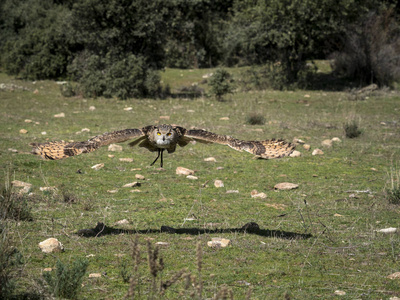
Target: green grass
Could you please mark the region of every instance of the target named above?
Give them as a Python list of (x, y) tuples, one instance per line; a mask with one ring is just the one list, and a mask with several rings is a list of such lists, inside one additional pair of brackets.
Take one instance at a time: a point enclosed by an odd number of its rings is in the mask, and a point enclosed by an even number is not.
[[(250, 283), (252, 299), (309, 299), (313, 298), (336, 299), (335, 290), (346, 291), (345, 299), (386, 299), (400, 295), (399, 281), (385, 278), (399, 269), (400, 238), (398, 234), (387, 235), (378, 233), (378, 229), (398, 226), (399, 206), (388, 202), (385, 188), (391, 183), (387, 175), (399, 158), (399, 93), (373, 95), (364, 101), (349, 101), (345, 92), (314, 90), (236, 92), (221, 103), (211, 98), (170, 98), (165, 100), (135, 99), (130, 100), (69, 98), (62, 97), (58, 85), (52, 81), (22, 82), (0, 73), (0, 83), (24, 86), (29, 90), (0, 91), (0, 163), (2, 175), (12, 165), (12, 179), (30, 182), (35, 196), (31, 202), (33, 221), (10, 221), (9, 228), (13, 242), (23, 256), (25, 264), (18, 279), (16, 293), (38, 292), (36, 280), (41, 277), (44, 268), (55, 267), (58, 259), (67, 264), (78, 258), (87, 258), (89, 262), (87, 274), (84, 278), (80, 299), (120, 299), (127, 293), (129, 285), (120, 273), (126, 264), (133, 271), (132, 246), (137, 231), (142, 261), (138, 268), (141, 298), (150, 296), (151, 276), (147, 267), (146, 240), (168, 242), (169, 246), (159, 249), (165, 263), (161, 278), (166, 281), (183, 268), (197, 276), (196, 245), (200, 240), (202, 247), (202, 264), (203, 298), (212, 298), (225, 286), (233, 292), (235, 299), (244, 299)], [(189, 127), (193, 126), (242, 139), (282, 138), (288, 141), (299, 138), (312, 146), (309, 152), (298, 146), (302, 157), (273, 160), (254, 160), (248, 153), (240, 153), (219, 145), (190, 145), (164, 157), (164, 170), (149, 166), (156, 156), (142, 148), (130, 149), (126, 142), (122, 152), (110, 158), (106, 147), (93, 153), (59, 161), (44, 161), (30, 154), (29, 143), (51, 140), (85, 140), (94, 135), (114, 130), (139, 127), (156, 123), (169, 123)], [(179, 87), (202, 81), (202, 76), (215, 70), (181, 70), (167, 69), (162, 75), (164, 83), (168, 83), (173, 91)], [(125, 233), (86, 238), (76, 235), (77, 230), (95, 227), (98, 221), (110, 227), (127, 229)], [(65, 252), (49, 255), (39, 252), (38, 243), (50, 237), (58, 238), (64, 244)], [(184, 280), (180, 280), (165, 291), (164, 299), (191, 298), (184, 287)], [(356, 119), (364, 134), (355, 139), (344, 138), (343, 124), (350, 119)], [(74, 198), (73, 204), (38, 189), (47, 185), (57, 187)], [(231, 246), (223, 249), (211, 249), (206, 244), (214, 237), (223, 237), (231, 240)], [(135, 180), (135, 174), (145, 175), (139, 194), (121, 186)], [(196, 170), (197, 182), (174, 173), (178, 165)], [(248, 125), (245, 118), (254, 111), (265, 117), (265, 125)], [(285, 181), (299, 184), (299, 188), (291, 191), (274, 191), (274, 185)], [(261, 229), (253, 233), (234, 230), (249, 222), (256, 222)], [(330, 148), (322, 148), (321, 141), (338, 136), (343, 141)], [(250, 192), (254, 189), (267, 194), (267, 199), (252, 198)], [(161, 226), (169, 226), (178, 230), (176, 234), (160, 232)], [(213, 182), (216, 178), (224, 181), (225, 188), (215, 188)], [(314, 148), (320, 148), (326, 153), (322, 156), (310, 155)], [(237, 80), (241, 75), (240, 69), (227, 69)], [(113, 224), (123, 218), (131, 223), (122, 227)], [(97, 171), (90, 167), (103, 162), (105, 167)], [(89, 278), (88, 273), (102, 273), (102, 278)], [(214, 156), (218, 162), (206, 162), (202, 159)], [(66, 118), (53, 118), (59, 112), (65, 112)], [(126, 157), (134, 158), (132, 163), (118, 161)], [(308, 238), (294, 238), (290, 233), (300, 236), (313, 235)], [(77, 134), (84, 127), (92, 131)], [(163, 120), (159, 116), (170, 116), (169, 121)], [(128, 112), (122, 109), (130, 106), (134, 109)], [(19, 133), (20, 129), (27, 129), (26, 135)], [(195, 215), (195, 221), (184, 220)], [(9, 148), (17, 149), (18, 153), (10, 152)], [(236, 189), (240, 193), (225, 193)], [(113, 194), (106, 191), (119, 189)]]

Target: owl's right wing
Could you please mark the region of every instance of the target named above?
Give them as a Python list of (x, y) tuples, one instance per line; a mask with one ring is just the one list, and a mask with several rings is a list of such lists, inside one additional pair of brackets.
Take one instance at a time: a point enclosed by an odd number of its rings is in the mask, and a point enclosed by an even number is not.
[(230, 136), (217, 134), (203, 130), (194, 129), (192, 130), (187, 130), (184, 135), (186, 137), (202, 143), (216, 143), (226, 145), (238, 151), (245, 151), (255, 155), (260, 158), (266, 159), (277, 158), (288, 156), (294, 151), (295, 145), (286, 142), (282, 140), (275, 140), (275, 139), (259, 141), (249, 141), (239, 140)]
[(89, 153), (94, 151), (101, 147), (114, 143), (119, 143), (140, 137), (145, 137), (151, 126), (147, 126), (140, 129), (126, 129), (103, 134), (94, 137), (86, 141), (80, 142), (53, 141), (44, 143), (33, 143), (29, 144), (33, 147), (32, 153), (40, 156), (45, 159), (56, 160), (78, 155), (84, 153)]

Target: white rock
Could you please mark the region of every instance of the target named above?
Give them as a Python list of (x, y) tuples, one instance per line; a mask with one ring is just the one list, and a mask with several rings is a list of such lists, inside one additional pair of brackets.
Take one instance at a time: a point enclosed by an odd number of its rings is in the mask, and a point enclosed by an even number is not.
[(333, 142), (341, 142), (341, 139), (337, 137), (335, 137), (330, 140)]
[(62, 252), (64, 249), (63, 245), (55, 238), (49, 238), (39, 243), (39, 248), (43, 251), (41, 252), (49, 253)]
[(112, 151), (121, 152), (123, 149), (123, 147), (119, 145), (115, 144), (110, 144), (108, 148), (108, 151)]
[(142, 185), (138, 182), (134, 182), (130, 183), (123, 185), (123, 187), (135, 187), (140, 186)]
[(90, 275), (89, 273), (89, 278), (100, 278), (102, 276), (101, 273), (91, 273)]
[(377, 232), (386, 233), (386, 234), (393, 233), (397, 232), (397, 228), (389, 227), (390, 228), (386, 228), (378, 230), (377, 231)]
[(299, 185), (297, 184), (286, 182), (282, 182), (284, 183), (279, 183), (274, 186), (275, 189), (282, 190), (289, 190), (298, 188)]
[(54, 117), (57, 118), (64, 118), (65, 117), (65, 113), (61, 112), (63, 113), (55, 114)]
[(194, 171), (183, 167), (177, 167), (176, 172), (176, 174), (181, 175), (194, 175)]
[(295, 144), (305, 144), (305, 142), (303, 140), (295, 138), (293, 141)]
[(130, 111), (134, 109), (131, 107), (127, 107), (123, 109), (126, 111)]
[(39, 187), (39, 190), (42, 191), (54, 191), (58, 189), (54, 186), (50, 187), (48, 186), (46, 187)]
[(18, 180), (14, 180), (11, 182), (12, 186), (19, 187), (31, 187), (32, 185), (32, 184), (24, 182)]
[(133, 162), (133, 158), (119, 158), (119, 161), (124, 162)]
[(115, 190), (107, 190), (108, 193), (113, 193), (111, 194), (116, 193), (118, 192), (118, 189), (113, 189)]
[(140, 174), (136, 174), (135, 177), (135, 178), (140, 180), (144, 180), (146, 178), (144, 176)]
[(300, 152), (296, 150), (294, 150), (290, 155), (290, 157), (300, 157), (301, 156), (301, 152)]
[(229, 120), (229, 117), (221, 117), (220, 120)]
[(47, 133), (48, 132), (44, 131), (40, 133), (43, 135), (47, 135)]
[(221, 238), (212, 238), (212, 240), (208, 242), (207, 241), (207, 245), (210, 247), (217, 248), (224, 248), (226, 247), (230, 244), (230, 240), (229, 239)]
[(303, 148), (308, 151), (309, 149), (310, 151), (311, 146), (309, 144), (305, 144), (304, 143)]
[(214, 186), (218, 188), (224, 187), (224, 183), (220, 180), (215, 180), (214, 182)]
[(333, 293), (336, 295), (342, 296), (346, 295), (346, 292), (345, 291), (337, 290)]
[(395, 272), (395, 273), (388, 275), (387, 278), (392, 279), (400, 279), (400, 272)]
[(104, 163), (99, 163), (101, 164), (97, 164), (91, 167), (92, 169), (97, 170), (98, 170), (104, 167)]
[(13, 148), (8, 148), (8, 151), (15, 153), (18, 153), (18, 150)]
[(22, 134), (26, 134), (28, 131), (25, 129), (20, 129), (19, 133), (20, 132)]
[(170, 116), (160, 116), (159, 119), (164, 120), (170, 120)]
[(88, 128), (85, 128), (81, 129), (81, 132), (90, 132), (90, 129)]
[(123, 219), (118, 221), (114, 224), (117, 225), (125, 225), (129, 224), (129, 221), (127, 219)]
[(239, 190), (227, 190), (226, 193), (228, 194), (235, 193), (239, 193)]
[(24, 122), (27, 123), (31, 123), (33, 121), (30, 119), (25, 119)]
[(265, 193), (261, 192), (262, 193), (258, 193), (250, 196), (253, 198), (259, 198), (263, 199), (267, 198), (267, 195)]
[(312, 155), (323, 155), (324, 153), (322, 150), (318, 149), (314, 149), (312, 153)]
[(197, 176), (189, 175), (187, 175), (186, 178), (189, 179), (193, 180), (197, 180), (199, 178)]
[(204, 161), (209, 162), (216, 162), (216, 159), (213, 157), (207, 157), (209, 158), (205, 158)]
[(90, 111), (94, 111), (96, 109), (95, 106), (90, 106), (89, 109)]
[(155, 245), (162, 246), (164, 247), (169, 246), (169, 243), (167, 242), (156, 242)]
[(332, 145), (332, 140), (328, 139), (327, 139), (321, 142), (321, 144), (322, 146), (327, 147), (331, 147)]

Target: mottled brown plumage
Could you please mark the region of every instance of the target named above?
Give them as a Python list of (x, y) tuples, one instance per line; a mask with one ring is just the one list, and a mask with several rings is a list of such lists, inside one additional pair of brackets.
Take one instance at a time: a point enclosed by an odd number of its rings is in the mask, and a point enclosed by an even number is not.
[(246, 141), (237, 139), (229, 136), (217, 134), (203, 130), (188, 130), (182, 127), (163, 124), (158, 126), (152, 125), (144, 127), (140, 129), (127, 129), (103, 134), (92, 138), (83, 142), (73, 142), (69, 143), (64, 141), (41, 143), (30, 143), (33, 148), (32, 153), (41, 156), (46, 159), (50, 159), (55, 160), (86, 153), (92, 152), (103, 146), (113, 143), (118, 143), (133, 139), (136, 139), (129, 144), (133, 146), (137, 145), (146, 148), (151, 151), (157, 151), (158, 155), (152, 165), (161, 157), (161, 167), (163, 164), (163, 153), (165, 149), (172, 154), (176, 149), (176, 145), (183, 147), (192, 141), (197, 141), (203, 143), (216, 143), (226, 145), (238, 151), (246, 151), (259, 157), (265, 159), (278, 158), (288, 156), (293, 152), (295, 146), (282, 140)]

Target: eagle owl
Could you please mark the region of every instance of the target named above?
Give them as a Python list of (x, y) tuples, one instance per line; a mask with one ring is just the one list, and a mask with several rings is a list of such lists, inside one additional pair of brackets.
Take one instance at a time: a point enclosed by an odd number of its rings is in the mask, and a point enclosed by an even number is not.
[(265, 159), (278, 158), (288, 156), (293, 152), (295, 146), (282, 140), (246, 141), (237, 139), (230, 136), (216, 134), (208, 131), (197, 129), (189, 130), (179, 126), (162, 124), (164, 125), (152, 125), (146, 126), (140, 129), (126, 129), (102, 134), (82, 142), (75, 142), (55, 141), (43, 143), (31, 143), (33, 154), (39, 155), (45, 159), (55, 160), (90, 152), (94, 151), (103, 146), (113, 143), (118, 143), (133, 139), (135, 139), (128, 145), (133, 146), (138, 145), (158, 154), (152, 165), (161, 157), (161, 168), (163, 165), (163, 153), (166, 149), (169, 154), (175, 152), (177, 145), (184, 147), (191, 141), (195, 141), (203, 143), (216, 143), (226, 145), (238, 151), (246, 151), (259, 157)]

